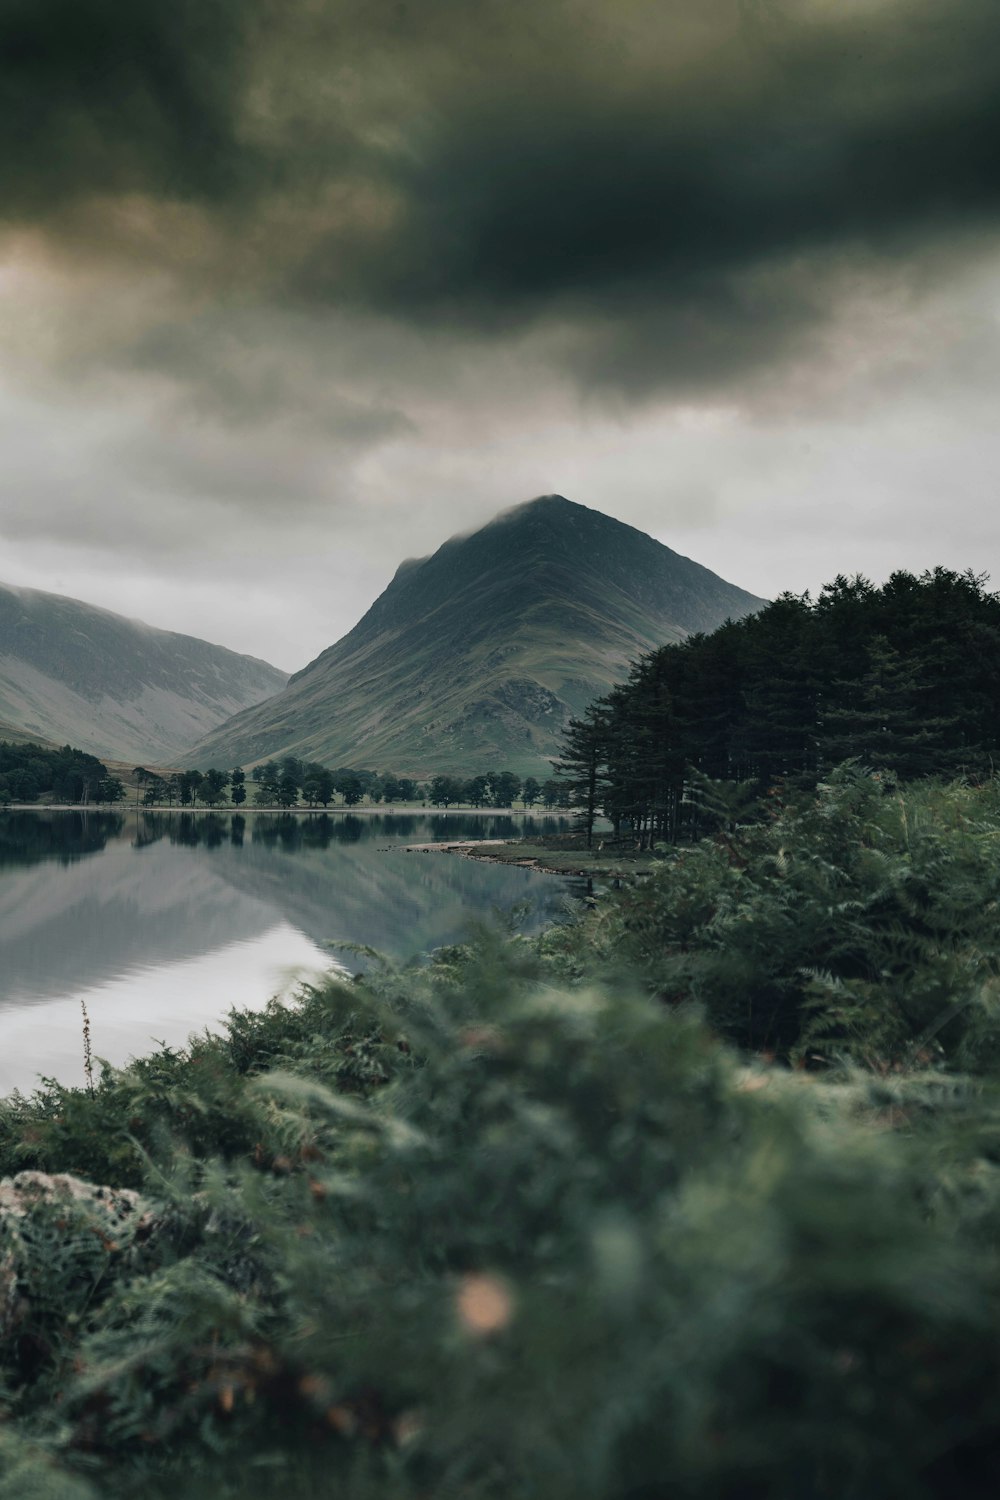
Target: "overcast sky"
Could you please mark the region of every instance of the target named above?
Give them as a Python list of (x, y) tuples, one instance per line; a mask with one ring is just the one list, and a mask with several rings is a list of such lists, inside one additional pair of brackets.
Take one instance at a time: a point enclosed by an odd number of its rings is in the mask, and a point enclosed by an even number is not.
[(946, 565), (1000, 574), (996, 492), (1000, 451), (1000, 0), (4, 0), (0, 13), (0, 435), (0, 580), (62, 592), (297, 668), (351, 627), (406, 556), (423, 555), (513, 503), (553, 491), (623, 519), (759, 595), (817, 588), (836, 574)]

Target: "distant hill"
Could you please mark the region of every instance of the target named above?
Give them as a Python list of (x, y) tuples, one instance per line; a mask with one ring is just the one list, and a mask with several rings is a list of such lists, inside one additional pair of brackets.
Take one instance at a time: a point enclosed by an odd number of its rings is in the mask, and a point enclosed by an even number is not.
[(289, 752), (332, 765), (353, 765), (414, 775), (507, 767), (522, 774), (548, 772), (565, 720), (624, 675), (630, 661), (648, 650), (756, 610), (765, 603), (628, 525), (559, 496), (545, 496), (503, 513), (474, 534), (454, 537), (429, 558), (402, 563), (391, 583), (354, 629), (289, 680), (283, 692), (215, 729), (184, 758), (187, 765), (250, 763)]
[(98, 755), (133, 762), (169, 762), (233, 713), (281, 690), (288, 676), (264, 662), (188, 636), (160, 630), (78, 601), (52, 594), (0, 585), (0, 720), (9, 739), (11, 729), (23, 736), (65, 743)]
[(44, 749), (56, 749), (61, 748), (56, 743), (37, 733), (26, 731), (16, 726), (0, 721), (0, 740), (12, 744), (30, 744), (37, 745)]

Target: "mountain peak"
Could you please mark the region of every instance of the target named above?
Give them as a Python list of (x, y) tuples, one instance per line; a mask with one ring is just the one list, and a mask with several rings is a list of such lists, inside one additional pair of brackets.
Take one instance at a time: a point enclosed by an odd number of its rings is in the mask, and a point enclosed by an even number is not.
[(245, 763), (284, 753), (344, 765), (422, 776), (441, 771), (476, 773), (504, 766), (522, 774), (547, 774), (565, 722), (627, 673), (631, 660), (656, 647), (754, 611), (764, 603), (636, 529), (553, 493), (510, 507), (476, 530), (453, 536), (428, 558), (403, 562), (387, 588), (352, 631), (292, 678), (287, 688), (266, 703), (237, 715), (190, 752), (191, 764), (236, 758)]
[[(560, 494), (553, 493), (543, 495), (518, 503), (499, 512), (490, 524), (494, 524), (510, 518), (544, 512), (557, 513), (568, 507), (582, 511), (590, 509), (573, 501)], [(601, 513), (591, 512), (596, 515)]]
[(425, 567), (440, 559), (451, 565), (456, 553), (471, 554), (470, 544), (483, 545), (491, 562), (495, 562), (498, 533), (507, 532), (511, 545), (526, 549), (531, 541), (553, 554), (566, 552), (595, 541), (599, 535), (614, 532), (654, 541), (636, 529), (601, 512), (557, 494), (545, 494), (503, 509), (482, 525), (454, 533), (432, 554), (404, 560), (398, 567), (392, 581), (394, 585), (413, 570)]
[(597, 523), (623, 525), (600, 512), (571, 500), (559, 494), (547, 494), (517, 504), (499, 512), (481, 529), (486, 530), (502, 526), (542, 522), (565, 528), (575, 521), (583, 525)]
[(558, 494), (547, 494), (522, 503), (500, 512), (480, 530), (494, 539), (497, 529), (509, 528), (516, 540), (529, 536), (562, 552), (593, 547), (620, 544), (630, 548), (647, 543), (672, 556), (679, 556), (647, 534), (620, 520)]

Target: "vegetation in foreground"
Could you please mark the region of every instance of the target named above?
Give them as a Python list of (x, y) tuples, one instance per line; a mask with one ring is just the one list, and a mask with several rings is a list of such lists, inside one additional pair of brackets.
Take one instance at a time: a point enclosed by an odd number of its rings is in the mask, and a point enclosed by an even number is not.
[[(717, 1497), (938, 1497), (992, 1493), (1000, 1438), (1000, 1109), (996, 931), (1000, 794), (995, 786), (897, 785), (851, 767), (764, 821), (668, 855), (647, 879), (533, 941), (484, 935), (425, 964), (305, 989), (296, 1004), (231, 1017), (227, 1033), (105, 1073), (92, 1091), (56, 1087), (5, 1103), (0, 1124), (0, 1373), (0, 1495), (66, 1497), (162, 1495), (343, 1496), (350, 1500)], [(24, 1175), (68, 1171), (107, 1188), (102, 1195)]]

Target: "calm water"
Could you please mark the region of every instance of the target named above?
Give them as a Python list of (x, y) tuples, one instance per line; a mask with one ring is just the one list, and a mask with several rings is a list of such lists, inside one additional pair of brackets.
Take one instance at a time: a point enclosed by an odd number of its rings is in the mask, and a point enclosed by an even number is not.
[(94, 1055), (118, 1064), (161, 1041), (181, 1046), (191, 1033), (215, 1025), (231, 1006), (260, 1007), (273, 994), (290, 990), (298, 977), (333, 967), (361, 968), (366, 960), (329, 943), (364, 944), (398, 959), (462, 938), (472, 920), (525, 907), (521, 927), (534, 930), (563, 909), (569, 887), (556, 877), (434, 853), (407, 852), (405, 845), (463, 838), (499, 838), (561, 826), (549, 820), (502, 815), (278, 815), (25, 812), (0, 816), (0, 1093), (31, 1089), (41, 1075), (82, 1083), (81, 1000), (89, 1012)]

